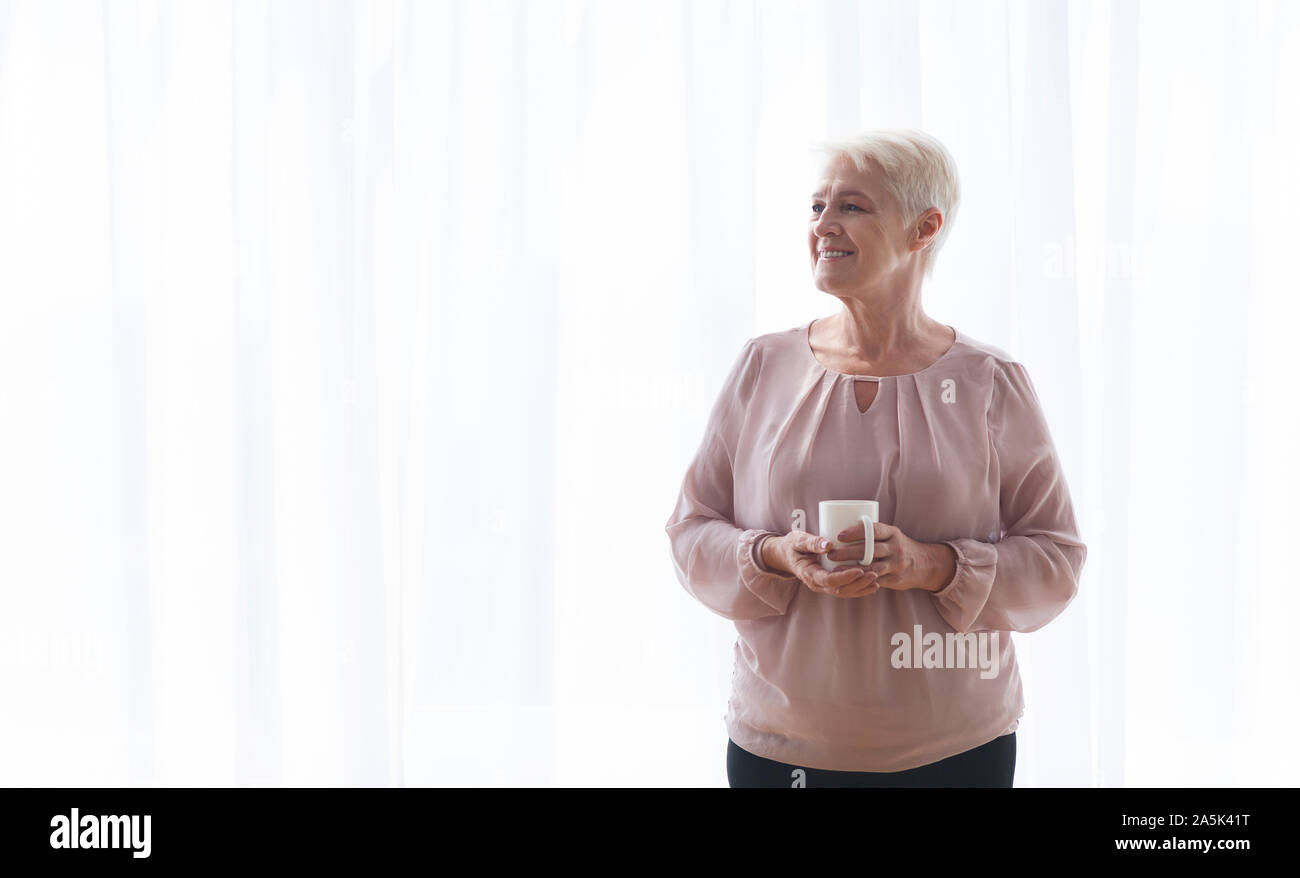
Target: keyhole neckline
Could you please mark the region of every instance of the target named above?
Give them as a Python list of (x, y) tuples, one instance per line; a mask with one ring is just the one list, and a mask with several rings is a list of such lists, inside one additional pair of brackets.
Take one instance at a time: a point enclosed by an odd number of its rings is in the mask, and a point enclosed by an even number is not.
[(879, 383), (888, 378), (899, 378), (917, 376), (937, 367), (951, 356), (963, 339), (962, 333), (954, 327), (947, 325), (954, 333), (954, 340), (952, 344), (941, 356), (932, 363), (921, 370), (911, 373), (881, 376), (846, 373), (830, 368), (817, 359), (811, 344), (811, 327), (818, 318), (814, 318), (805, 325), (802, 335), (804, 339), (804, 347), (811, 362), (824, 371), (828, 373), (856, 380), (869, 380)]

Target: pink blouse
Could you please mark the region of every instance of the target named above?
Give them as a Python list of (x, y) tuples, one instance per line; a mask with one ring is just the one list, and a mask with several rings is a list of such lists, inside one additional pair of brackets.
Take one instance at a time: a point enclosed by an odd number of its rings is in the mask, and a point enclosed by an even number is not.
[[(702, 442), (684, 477), (676, 506), (666, 526), (676, 576), (688, 592), (715, 613), (735, 622), (734, 671), (725, 724), (729, 737), (746, 751), (781, 762), (821, 769), (881, 772), (910, 769), (955, 755), (1015, 730), (1025, 707), (1011, 631), (1035, 631), (1059, 615), (1075, 596), (1086, 555), (1061, 465), (1027, 370), (1003, 351), (956, 331), (956, 341), (938, 361), (914, 374), (878, 377), (841, 374), (820, 365), (809, 344), (811, 322), (751, 339), (743, 346), (712, 409)], [(824, 499), (875, 499), (882, 520), (921, 542), (945, 542), (957, 552), (956, 575), (940, 592), (880, 590), (870, 596), (848, 599), (813, 592), (791, 575), (768, 572), (753, 553), (756, 540), (769, 533), (818, 532), (818, 502)], [(864, 414), (856, 408), (854, 380), (878, 380), (878, 395)]]

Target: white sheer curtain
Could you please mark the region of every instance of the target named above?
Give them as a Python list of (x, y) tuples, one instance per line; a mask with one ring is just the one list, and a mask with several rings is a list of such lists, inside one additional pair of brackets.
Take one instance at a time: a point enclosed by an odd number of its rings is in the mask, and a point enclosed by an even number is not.
[(1017, 785), (1296, 785), (1300, 775), (1291, 735), (1300, 715), (1288, 625), (1300, 608), (1291, 550), (1300, 482), (1290, 371), (1297, 287), (1289, 260), (1300, 188), (1300, 11), (1294, 2), (551, 2), (0, 2), (0, 775), (9, 785), (725, 785), (723, 716), (734, 628), (686, 596), (672, 575), (663, 526), (725, 370), (746, 338), (834, 312), (839, 302), (810, 286), (804, 241), (812, 142), (870, 127), (920, 126), (948, 144), (963, 174), (964, 202), (924, 298), (927, 313), (1007, 350), (1030, 367), (1063, 457), (1090, 552), (1079, 599), (1047, 629), (1017, 638), (1027, 685)]

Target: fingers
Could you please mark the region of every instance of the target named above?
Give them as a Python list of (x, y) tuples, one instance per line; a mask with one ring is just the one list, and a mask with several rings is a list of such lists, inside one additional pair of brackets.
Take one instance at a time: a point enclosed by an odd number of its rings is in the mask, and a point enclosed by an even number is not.
[[(865, 531), (863, 523), (859, 522), (841, 531), (836, 535), (835, 540), (842, 542), (863, 542), (865, 539)], [(875, 522), (873, 528), (873, 534), (876, 540), (881, 540), (886, 538), (880, 534), (884, 526), (881, 522)]]
[[(851, 566), (833, 572), (825, 593), (842, 598), (851, 598), (864, 596), (873, 593), (879, 589), (877, 574), (860, 566)], [(838, 582), (834, 577), (847, 577), (846, 581)]]
[[(834, 544), (829, 552), (824, 553), (830, 561), (861, 561), (864, 557), (865, 540), (859, 540), (855, 542), (848, 541)], [(887, 548), (882, 542), (876, 542), (873, 554), (873, 561), (879, 561), (888, 557)]]
[(837, 598), (849, 599), (867, 596), (876, 593), (880, 588), (879, 584), (872, 578), (869, 573), (852, 582), (828, 593)]
[(831, 572), (826, 571), (815, 557), (804, 556), (797, 564), (797, 576), (810, 589), (817, 592), (824, 592), (830, 589), (837, 588), (851, 581), (854, 571), (850, 570)]
[(859, 522), (837, 533), (835, 539), (841, 542), (849, 542), (862, 541), (866, 538), (863, 523)]
[(811, 591), (841, 597), (856, 597), (874, 593), (878, 588), (876, 581), (877, 575), (873, 572), (856, 565), (829, 572), (824, 570), (819, 563), (807, 559), (799, 565), (799, 577)]
[[(829, 551), (824, 553), (831, 561), (862, 561), (864, 554), (865, 537), (863, 526), (860, 522), (853, 527), (841, 531)], [(887, 530), (886, 526), (876, 523), (875, 528), (873, 561), (888, 558), (895, 549), (888, 536), (882, 536), (880, 531)]]
[(897, 574), (880, 574), (876, 579), (876, 585), (880, 588), (894, 590), (906, 590), (902, 580)]
[(816, 554), (824, 551), (821, 544), (827, 540), (817, 535), (809, 533), (804, 533), (799, 536), (795, 546), (798, 551), (810, 554)]

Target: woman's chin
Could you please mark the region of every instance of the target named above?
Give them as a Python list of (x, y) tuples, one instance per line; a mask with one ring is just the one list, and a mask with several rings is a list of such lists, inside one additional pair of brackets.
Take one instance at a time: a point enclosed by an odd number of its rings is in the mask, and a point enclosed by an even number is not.
[(814, 273), (813, 281), (817, 289), (827, 293), (836, 294), (849, 290), (850, 286), (841, 282), (826, 278), (824, 276)]

